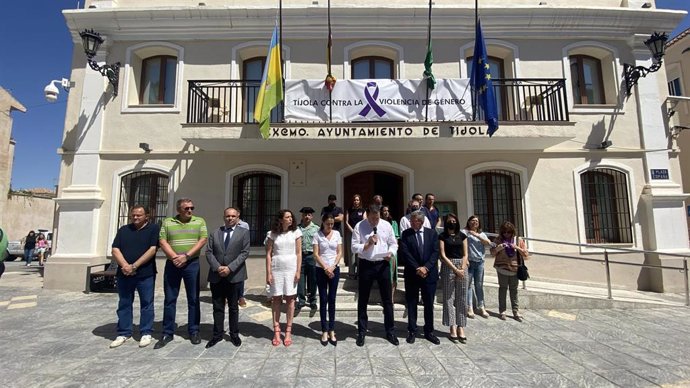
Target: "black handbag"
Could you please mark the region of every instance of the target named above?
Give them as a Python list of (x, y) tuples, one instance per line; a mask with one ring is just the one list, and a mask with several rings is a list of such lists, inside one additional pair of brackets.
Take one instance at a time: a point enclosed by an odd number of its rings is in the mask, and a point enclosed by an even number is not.
[(517, 276), (518, 280), (522, 281), (526, 281), (530, 278), (528, 270), (524, 262), (524, 258), (522, 256), (519, 252), (517, 252), (518, 260)]

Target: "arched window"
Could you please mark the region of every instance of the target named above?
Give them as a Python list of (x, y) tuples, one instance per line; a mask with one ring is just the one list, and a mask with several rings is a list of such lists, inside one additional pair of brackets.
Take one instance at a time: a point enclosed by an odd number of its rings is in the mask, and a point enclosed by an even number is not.
[(575, 104), (603, 104), (606, 102), (603, 82), (601, 60), (587, 55), (572, 55), (570, 58), (571, 82)]
[(241, 213), (241, 219), (249, 224), (250, 228), (250, 237), (252, 246), (259, 246), (263, 244), (266, 233), (270, 228), (273, 219), (280, 209), (281, 197), (281, 180), (280, 176), (270, 173), (253, 171), (234, 176), (233, 184), (234, 189), (233, 202), (233, 206), (237, 207)]
[(149, 172), (135, 172), (121, 177), (120, 197), (118, 215), (118, 228), (128, 223), (129, 210), (135, 205), (141, 205), (147, 207), (150, 213), (149, 222), (160, 223), (167, 214), (168, 196), (168, 176), (159, 173)]
[(368, 56), (355, 59), (352, 62), (352, 71), (351, 79), (394, 79), (395, 77), (393, 64), (392, 60), (384, 57), (374, 56)]
[(616, 243), (632, 243), (632, 233), (630, 212), (628, 198), (627, 179), (624, 172), (608, 168), (599, 168), (581, 173), (581, 186), (584, 216), (586, 236), (587, 243), (599, 244)]
[(520, 234), (524, 234), (522, 204), (522, 192), (519, 174), (504, 170), (487, 170), (472, 175), (473, 195), (474, 212), (480, 220), (485, 232), (497, 233), (500, 226), (505, 220), (513, 223)]
[(177, 57), (166, 55), (158, 55), (143, 59), (142, 64), (139, 103), (144, 105), (161, 104), (169, 104), (171, 105), (175, 103), (175, 89), (177, 62)]

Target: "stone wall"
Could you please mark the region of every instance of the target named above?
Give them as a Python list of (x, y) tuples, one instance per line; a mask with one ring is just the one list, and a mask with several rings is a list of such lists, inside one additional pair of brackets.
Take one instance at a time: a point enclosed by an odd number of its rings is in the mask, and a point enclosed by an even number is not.
[(10, 240), (18, 240), (25, 236), (29, 230), (41, 228), (53, 229), (53, 224), (55, 204), (52, 198), (21, 193), (12, 193), (7, 198), (2, 228), (7, 233)]

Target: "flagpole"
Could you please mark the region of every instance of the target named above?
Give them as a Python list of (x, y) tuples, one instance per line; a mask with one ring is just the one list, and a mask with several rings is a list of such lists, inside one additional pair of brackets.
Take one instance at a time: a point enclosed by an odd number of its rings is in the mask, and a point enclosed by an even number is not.
[(478, 24), (478, 0), (475, 0), (475, 31)]
[[(432, 0), (429, 0), (428, 22), (428, 31), (427, 50), (429, 50), (429, 47), (431, 43), (431, 27), (432, 5)], [(425, 122), (428, 121), (429, 99), (429, 88), (427, 83), (426, 93), (426, 97), (425, 118)]]
[(282, 120), (284, 123), (284, 109), (285, 87), (285, 69), (283, 55), (283, 28), (282, 5), (282, 0), (279, 0), (279, 42), (280, 52), (279, 50), (281, 64), (280, 62), (281, 72), (282, 92), (283, 96), (282, 103), (282, 116), (283, 116)]
[[(328, 67), (327, 71), (329, 76), (332, 75), (331, 70), (332, 41), (331, 18), (331, 2), (332, 1), (328, 0), (328, 9), (327, 13), (328, 23), (328, 59), (327, 57), (328, 63)], [(329, 122), (332, 122), (332, 109), (333, 111), (332, 102), (332, 88), (328, 88), (329, 92)]]
[[(473, 87), (472, 92), (472, 103), (473, 117), (473, 121), (476, 121), (477, 117), (477, 94)], [(478, 0), (475, 0), (475, 13), (474, 11), (475, 19), (475, 46), (477, 43), (477, 38), (476, 34), (478, 23)], [(472, 71), (475, 72), (475, 67), (477, 64), (477, 58), (473, 58)]]

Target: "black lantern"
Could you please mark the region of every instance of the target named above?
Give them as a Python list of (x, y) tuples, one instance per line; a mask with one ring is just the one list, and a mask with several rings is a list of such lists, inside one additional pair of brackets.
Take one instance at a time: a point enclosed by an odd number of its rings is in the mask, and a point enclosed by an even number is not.
[(668, 37), (666, 33), (662, 33), (654, 32), (649, 39), (644, 42), (645, 46), (650, 50), (654, 63), (648, 68), (641, 66), (635, 66), (627, 64), (624, 64), (624, 74), (626, 86), (626, 92), (628, 96), (631, 94), (632, 87), (637, 84), (640, 77), (646, 77), (647, 74), (655, 72), (661, 68), (665, 47)]
[(100, 66), (92, 59), (97, 53), (100, 46), (104, 41), (98, 32), (91, 30), (83, 30), (80, 34), (89, 65), (93, 70), (97, 71), (102, 75), (108, 78), (109, 82), (113, 87), (113, 93), (116, 97), (118, 93), (119, 74), (120, 62), (117, 62), (111, 65), (106, 65)]

